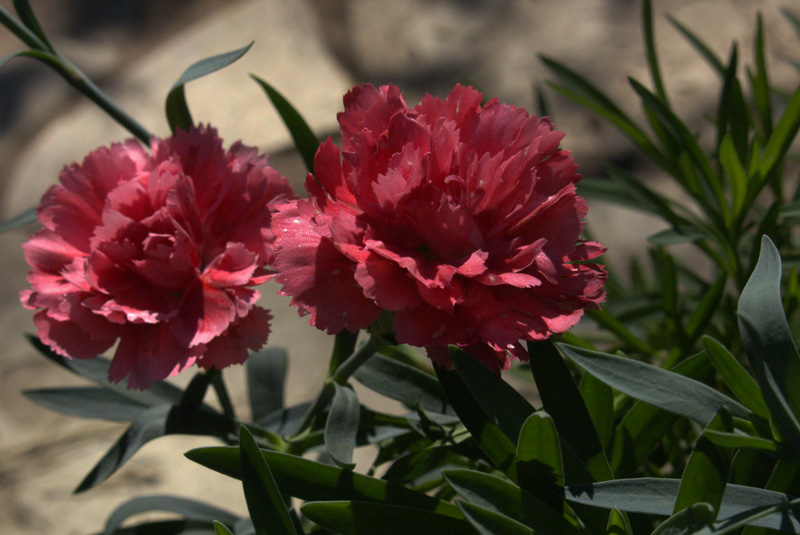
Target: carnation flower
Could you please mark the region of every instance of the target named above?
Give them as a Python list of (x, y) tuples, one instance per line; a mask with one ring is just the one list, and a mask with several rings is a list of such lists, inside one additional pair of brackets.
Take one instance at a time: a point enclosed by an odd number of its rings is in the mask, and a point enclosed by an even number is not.
[(427, 347), (429, 355), (440, 364), (449, 365), (448, 343), (466, 348), (496, 371), (510, 367), (507, 351), (522, 359), (529, 358), (519, 340), (541, 340), (570, 328), (581, 318), (584, 308), (595, 307), (604, 299), (605, 270), (589, 261), (604, 252), (600, 244), (579, 239), (587, 206), (574, 187), (580, 177), (570, 152), (558, 147), (564, 134), (554, 129), (549, 119), (530, 115), (523, 109), (492, 100), (482, 107), (482, 94), (471, 87), (456, 86), (445, 100), (426, 95), (417, 107), (409, 109), (396, 86), (354, 88), (344, 96), (345, 111), (338, 116), (342, 137), (342, 151), (328, 138), (315, 156), (315, 175), (307, 177), (308, 200), (294, 200), (280, 206), (272, 221), (276, 240), (276, 279), (302, 315), (309, 314), (311, 324), (332, 333), (369, 327), (383, 310), (393, 312), (393, 328), (398, 342)]
[(37, 212), (43, 227), (24, 246), (31, 288), (21, 293), (24, 306), (40, 310), (33, 316), (39, 337), (58, 354), (74, 358), (93, 358), (119, 341), (108, 373), (115, 382), (128, 376), (128, 387), (143, 389), (196, 363), (206, 370), (244, 362), (250, 349), (259, 349), (268, 338), (270, 314), (255, 304), (260, 295), (253, 287), (272, 276), (265, 266), (272, 262), (274, 237), (268, 228), (275, 205), (295, 196), (286, 179), (267, 165), (267, 158), (238, 142), (225, 152), (215, 129), (203, 127), (152, 142), (152, 154), (134, 140), (94, 150), (80, 163), (66, 167), (60, 174), (60, 182), (45, 193)]

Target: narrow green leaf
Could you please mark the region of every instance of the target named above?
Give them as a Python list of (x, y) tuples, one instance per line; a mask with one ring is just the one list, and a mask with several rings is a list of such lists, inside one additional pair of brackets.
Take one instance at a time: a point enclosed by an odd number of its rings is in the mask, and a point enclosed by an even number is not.
[(642, 14), (644, 37), (647, 61), (650, 72), (651, 78), (655, 87), (657, 96), (668, 106), (668, 100), (661, 76), (657, 58), (653, 26), (652, 5), (651, 0), (644, 0), (642, 3)]
[(351, 501), (331, 501), (327, 502), (311, 502), (304, 504), (301, 508), (303, 515), (320, 526), (344, 535), (362, 535), (366, 533), (379, 533), (383, 535), (406, 535), (410, 533), (421, 535), (440, 535), (444, 534), (461, 535), (476, 535), (472, 527), (466, 520), (438, 514), (428, 511), (382, 503)]
[(685, 26), (670, 15), (666, 15), (669, 20), (711, 66), (722, 78), (726, 70), (721, 60), (696, 34), (692, 32)]
[(470, 394), (469, 389), (457, 372), (447, 370), (439, 366), (434, 366), (435, 370), (440, 383), (449, 401), (459, 418), (473, 437), (477, 440), (481, 448), (495, 466), (508, 475), (512, 480), (516, 480), (515, 445), (497, 425), (490, 420), (474, 397)]
[(615, 126), (626, 135), (646, 154), (661, 165), (668, 169), (674, 168), (671, 163), (659, 150), (649, 137), (619, 108), (606, 96), (584, 78), (555, 60), (540, 55), (540, 58), (547, 68), (559, 79), (562, 85), (550, 84), (554, 89), (576, 102), (597, 113)]
[[(616, 508), (621, 511), (671, 517), (673, 507), (680, 483), (678, 479), (641, 477), (633, 479), (620, 479), (592, 484), (567, 487), (567, 499), (570, 503), (589, 505), (606, 509)], [(728, 484), (717, 516), (719, 524), (733, 517), (744, 517), (758, 512), (763, 508), (778, 506), (785, 506), (794, 498), (784, 493), (750, 487)], [(748, 520), (748, 524), (776, 529), (787, 528), (800, 529), (800, 523), (797, 513), (791, 510), (779, 510), (762, 517)]]
[(654, 351), (646, 342), (634, 334), (620, 321), (606, 309), (588, 310), (587, 315), (599, 325), (613, 334), (621, 341), (629, 346), (634, 350), (646, 354), (650, 354)]
[[(454, 505), (420, 493), (412, 491), (400, 485), (288, 454), (261, 449), (261, 454), (267, 462), (278, 487), (282, 492), (305, 501), (353, 500), (381, 502), (430, 511), (459, 518), (461, 514)], [(238, 448), (228, 447), (211, 447), (191, 450), (185, 454), (187, 458), (211, 469), (237, 479), (242, 479)]]
[(334, 382), (335, 393), (330, 411), (326, 422), (324, 436), (327, 449), (333, 459), (340, 467), (351, 470), (355, 467), (353, 460), (353, 451), (355, 447), (360, 417), (360, 406), (357, 395), (351, 387), (340, 385)]
[(13, 3), (15, 9), (22, 23), (33, 33), (40, 39), (42, 43), (49, 51), (54, 52), (53, 48), (46, 36), (27, 0), (14, 0)]
[(750, 193), (757, 194), (769, 174), (784, 156), (794, 139), (800, 126), (800, 87), (798, 87), (792, 95), (765, 146), (762, 152), (758, 168), (758, 172), (762, 180), (762, 184), (757, 184), (755, 189)]
[(681, 479), (681, 483), (673, 510), (673, 515), (697, 503), (703, 502), (709, 504), (713, 509), (712, 514), (719, 510), (729, 473), (731, 460), (730, 451), (714, 444), (706, 435), (706, 431), (719, 431), (728, 433), (732, 432), (732, 423), (730, 414), (724, 406), (706, 427), (704, 431), (697, 440), (695, 444)]
[(60, 413), (86, 418), (100, 419), (114, 421), (132, 421), (150, 406), (132, 400), (127, 397), (107, 389), (95, 387), (64, 387), (60, 388), (30, 390), (22, 392), (27, 398), (41, 406)]
[(577, 530), (558, 512), (536, 496), (509, 482), (492, 475), (470, 470), (461, 469), (444, 471), (444, 476), (453, 489), (469, 503), (491, 512), (510, 518), (533, 529), (538, 533), (556, 535), (577, 534)]
[(518, 483), (521, 487), (534, 495), (560, 514), (563, 510), (564, 494), (564, 470), (558, 433), (550, 416), (545, 411), (538, 411), (529, 416), (521, 430), (517, 447), (517, 465)]
[(735, 42), (732, 47), (728, 65), (726, 69), (718, 111), (717, 122), (717, 146), (719, 146), (726, 135), (730, 136), (737, 155), (740, 160), (744, 160), (747, 154), (750, 120), (749, 115), (742, 92), (741, 86), (737, 78), (738, 56), (738, 49)]
[[(677, 420), (678, 416), (664, 411), (648, 403), (636, 401), (627, 411), (616, 428), (610, 458), (612, 468), (617, 477), (632, 476), (639, 466)], [(670, 370), (675, 373), (701, 381), (710, 379), (713, 373), (713, 368), (704, 353), (686, 358)]]
[(246, 362), (245, 367), (252, 420), (259, 421), (270, 414), (283, 408), (284, 400), (284, 388), (288, 357), (287, 352), (281, 348), (267, 348), (256, 353), (251, 354)]
[(11, 218), (0, 223), (0, 234), (19, 228), (37, 221), (37, 212), (35, 207), (32, 207)]
[(686, 325), (685, 330), (689, 343), (694, 343), (697, 339), (705, 330), (717, 310), (723, 295), (728, 278), (726, 271), (721, 271), (713, 283), (705, 292), (696, 309), (692, 312)]
[(186, 101), (184, 87), (188, 83), (224, 68), (241, 58), (251, 47), (253, 42), (245, 47), (226, 53), (203, 59), (191, 65), (179, 78), (170, 90), (166, 99), (166, 113), (169, 125), (173, 133), (178, 129), (188, 131), (194, 124)]
[(210, 523), (216, 519), (227, 524), (232, 524), (239, 520), (238, 516), (223, 509), (196, 500), (166, 495), (151, 495), (132, 499), (119, 506), (110, 515), (105, 524), (105, 535), (111, 535), (116, 533), (122, 523), (137, 514), (159, 511), (177, 513), (189, 520), (202, 521)]
[(654, 112), (661, 120), (663, 126), (672, 132), (681, 142), (683, 149), (687, 152), (707, 183), (712, 189), (719, 200), (722, 195), (721, 185), (707, 157), (699, 145), (695, 137), (681, 120), (660, 100), (636, 80), (629, 78), (629, 82), (640, 97), (644, 106)]
[(701, 229), (692, 225), (685, 225), (680, 227), (668, 229), (658, 232), (647, 237), (647, 241), (652, 244), (662, 246), (695, 242), (709, 237), (707, 233)]
[(612, 479), (613, 475), (589, 413), (577, 387), (564, 361), (552, 341), (528, 342), (531, 369), (545, 410), (550, 416), (555, 424), (556, 429), (590, 472), (595, 481), (601, 481)]
[(113, 535), (214, 535), (216, 534), (212, 521), (197, 521), (182, 519), (174, 520), (147, 522), (128, 526), (117, 529)]
[(560, 344), (560, 348), (566, 355), (580, 366), (610, 386), (630, 396), (670, 412), (686, 417), (706, 426), (715, 416), (719, 409), (726, 405), (734, 417), (748, 419), (752, 413), (744, 406), (704, 384), (676, 373), (627, 358)]
[(111, 361), (105, 357), (99, 356), (89, 359), (72, 359), (64, 357), (55, 353), (37, 337), (30, 335), (25, 336), (38, 352), (53, 362), (77, 375), (144, 405), (152, 406), (165, 403), (176, 404), (180, 402), (183, 392), (175, 386), (167, 382), (157, 382), (144, 391), (132, 390), (119, 383), (113, 383), (108, 380), (108, 372)]
[(109, 477), (123, 464), (132, 457), (135, 452), (146, 443), (167, 433), (167, 419), (172, 406), (164, 404), (155, 406), (144, 411), (134, 420), (126, 431), (89, 473), (76, 489), (75, 493), (83, 492), (97, 485)]
[(750, 448), (772, 453), (779, 457), (790, 461), (795, 458), (790, 450), (782, 446), (773, 440), (750, 435), (739, 432), (729, 432), (710, 430), (706, 430), (705, 435), (708, 440), (714, 444), (730, 448)]
[(613, 391), (609, 386), (590, 374), (584, 374), (579, 384), (579, 389), (598, 435), (598, 437), (604, 450), (608, 447), (613, 437), (614, 429), (614, 406)]
[(454, 451), (452, 447), (433, 447), (411, 452), (396, 458), (383, 475), (384, 480), (406, 485), (410, 482), (418, 480), (433, 472), (440, 477), (443, 469), (467, 466), (469, 461)]
[(225, 525), (221, 523), (214, 519), (213, 523), (216, 535), (233, 535), (235, 534), (229, 530)]
[(732, 199), (733, 216), (738, 217), (744, 207), (747, 192), (748, 180), (745, 170), (737, 154), (731, 136), (726, 134), (723, 138), (720, 147), (719, 158), (723, 169), (729, 181)]
[(626, 517), (616, 509), (612, 509), (609, 515), (609, 519), (605, 535), (632, 535), (632, 529)]
[(517, 521), (499, 513), (486, 509), (470, 503), (462, 502), (457, 502), (459, 507), (469, 522), (477, 531), (481, 535), (534, 535), (534, 530)]
[(450, 354), (455, 367), (472, 396), (493, 423), (497, 425), (512, 442), (516, 441), (526, 420), (535, 410), (531, 404), (512, 387), (474, 357), (462, 349), (451, 345)]
[(247, 507), (254, 524), (256, 535), (297, 535), (294, 525), (289, 515), (287, 508), (270, 470), (253, 437), (245, 426), (240, 426), (240, 459), (242, 474), (242, 480)]
[(714, 507), (707, 503), (699, 502), (682, 509), (659, 525), (650, 535), (691, 535), (708, 526), (714, 521), (716, 514)]
[(409, 407), (414, 407), (418, 404), (427, 411), (445, 414), (454, 414), (452, 408), (448, 404), (441, 386), (433, 375), (378, 353), (374, 355), (356, 371), (353, 377), (365, 386), (387, 397), (400, 401)]
[(720, 343), (712, 337), (704, 336), (703, 343), (708, 352), (708, 357), (730, 390), (740, 401), (757, 415), (765, 419), (769, 419), (769, 412), (757, 383), (729, 351)]
[(756, 267), (741, 294), (738, 311), (739, 322), (746, 353), (754, 371), (770, 413), (782, 436), (791, 443), (795, 450), (800, 451), (800, 391), (797, 387), (800, 382), (800, 358), (783, 311), (780, 293), (781, 263), (778, 251), (768, 236), (763, 236), (760, 256)]
[(281, 94), (265, 81), (253, 75), (250, 76), (260, 85), (272, 102), (282, 119), (294, 141), (295, 146), (303, 158), (308, 171), (314, 173), (314, 159), (316, 152), (320, 145), (318, 138), (314, 135), (307, 123), (299, 113)]

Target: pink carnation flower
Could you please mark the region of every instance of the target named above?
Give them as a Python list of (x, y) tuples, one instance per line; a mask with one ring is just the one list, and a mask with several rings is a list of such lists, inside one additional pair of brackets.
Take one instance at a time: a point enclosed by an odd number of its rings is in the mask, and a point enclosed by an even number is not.
[(32, 288), (21, 293), (24, 306), (40, 310), (33, 316), (39, 337), (58, 354), (74, 358), (93, 358), (119, 341), (108, 375), (116, 382), (128, 375), (128, 387), (143, 389), (194, 364), (210, 370), (245, 361), (249, 349), (259, 349), (268, 338), (270, 314), (255, 304), (260, 295), (253, 287), (271, 277), (265, 266), (274, 261), (273, 236), (268, 227), (275, 205), (295, 196), (287, 182), (255, 149), (237, 143), (225, 152), (215, 129), (202, 127), (152, 142), (152, 155), (135, 140), (94, 150), (81, 163), (64, 168), (59, 183), (47, 190), (37, 211), (43, 227), (23, 247), (31, 269), (28, 280)]
[(396, 86), (354, 88), (344, 96), (345, 111), (339, 115), (343, 151), (328, 138), (315, 155), (315, 176), (307, 176), (308, 200), (295, 200), (280, 206), (272, 221), (276, 240), (276, 278), (301, 314), (310, 314), (310, 323), (331, 333), (366, 328), (375, 321), (382, 310), (393, 312), (393, 327), (398, 342), (427, 347), (429, 355), (440, 364), (449, 365), (448, 343), (465, 347), (495, 371), (510, 367), (507, 351), (522, 359), (529, 358), (519, 340), (542, 340), (575, 326), (586, 307), (596, 308), (603, 299), (606, 274), (601, 266), (586, 262), (604, 252), (599, 243), (579, 241), (587, 206), (574, 190), (580, 175), (569, 151), (558, 148), (564, 134), (554, 129), (550, 121), (493, 99), (483, 107), (481, 92), (458, 85), (444, 101), (428, 95), (415, 108), (409, 109)]

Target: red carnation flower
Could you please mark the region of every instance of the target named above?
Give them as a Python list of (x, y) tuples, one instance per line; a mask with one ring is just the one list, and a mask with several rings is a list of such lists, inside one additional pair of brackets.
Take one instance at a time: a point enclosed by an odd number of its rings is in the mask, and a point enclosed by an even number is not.
[(261, 295), (251, 287), (271, 277), (265, 266), (272, 262), (274, 237), (268, 228), (275, 205), (295, 196), (287, 182), (255, 149), (237, 143), (225, 152), (215, 129), (202, 127), (152, 142), (152, 155), (134, 140), (94, 150), (81, 163), (64, 168), (59, 183), (47, 190), (37, 211), (43, 227), (23, 247), (31, 269), (28, 280), (32, 288), (21, 293), (24, 306), (40, 310), (33, 318), (40, 338), (57, 353), (72, 358), (93, 358), (119, 341), (108, 375), (116, 382), (128, 375), (128, 387), (143, 389), (194, 364), (210, 370), (245, 361), (249, 349), (259, 349), (268, 338), (270, 314), (254, 304)]
[(356, 87), (344, 96), (345, 111), (339, 115), (343, 151), (328, 139), (315, 154), (315, 176), (307, 176), (308, 200), (295, 200), (280, 206), (272, 221), (276, 240), (276, 279), (301, 313), (311, 315), (311, 324), (332, 333), (369, 327), (383, 310), (393, 312), (393, 326), (398, 342), (427, 347), (430, 357), (442, 364), (449, 364), (448, 343), (465, 347), (497, 372), (510, 366), (506, 350), (523, 360), (528, 358), (519, 340), (541, 340), (574, 326), (587, 306), (596, 308), (603, 298), (606, 274), (601, 266), (585, 262), (603, 253), (599, 243), (579, 241), (587, 208), (583, 199), (575, 194), (575, 183), (581, 178), (570, 152), (558, 147), (564, 134), (555, 130), (549, 119), (530, 116), (525, 110), (493, 100), (483, 107), (481, 92), (458, 85), (444, 101), (427, 95), (416, 108), (408, 109), (397, 87)]

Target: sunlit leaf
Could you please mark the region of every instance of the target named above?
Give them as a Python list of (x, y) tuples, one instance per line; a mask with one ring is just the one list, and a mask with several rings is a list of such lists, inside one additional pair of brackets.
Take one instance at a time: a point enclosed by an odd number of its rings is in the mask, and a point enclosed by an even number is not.
[(710, 504), (701, 502), (682, 509), (659, 525), (650, 535), (690, 535), (696, 533), (703, 528), (710, 525), (714, 520), (716, 515), (716, 511)]
[(610, 386), (632, 397), (695, 421), (706, 426), (723, 406), (727, 407), (736, 418), (748, 419), (752, 413), (745, 407), (732, 399), (704, 384), (672, 372), (631, 359), (560, 344), (561, 350), (571, 359), (588, 372), (593, 374)]
[(297, 535), (297, 534), (282, 497), (268, 466), (249, 431), (243, 425), (240, 429), (240, 460), (242, 471), (242, 480), (246, 502), (257, 535)]
[[(352, 500), (381, 502), (430, 511), (459, 518), (461, 514), (454, 505), (408, 489), (400, 485), (289, 454), (261, 449), (261, 453), (269, 466), (278, 487), (282, 492), (306, 501)], [(190, 459), (211, 469), (237, 479), (242, 477), (238, 448), (226, 447), (211, 447), (192, 450), (184, 454)]]
[(559, 513), (563, 512), (564, 488), (564, 470), (558, 433), (552, 420), (545, 411), (539, 411), (529, 416), (522, 428), (517, 447), (517, 466), (518, 482), (521, 487), (533, 494)]

